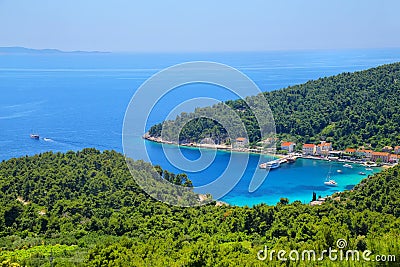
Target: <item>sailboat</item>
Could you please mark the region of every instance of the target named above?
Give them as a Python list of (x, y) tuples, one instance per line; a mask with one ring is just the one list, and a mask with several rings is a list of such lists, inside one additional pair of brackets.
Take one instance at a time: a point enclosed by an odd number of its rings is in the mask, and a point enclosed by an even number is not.
[(327, 186), (335, 187), (339, 185), (337, 183), (334, 179), (331, 179), (330, 174), (331, 176), (331, 171), (332, 165), (330, 165), (330, 168), (327, 176), (324, 183)]
[(32, 133), (30, 135), (31, 140), (32, 139), (39, 140), (40, 136), (38, 134)]

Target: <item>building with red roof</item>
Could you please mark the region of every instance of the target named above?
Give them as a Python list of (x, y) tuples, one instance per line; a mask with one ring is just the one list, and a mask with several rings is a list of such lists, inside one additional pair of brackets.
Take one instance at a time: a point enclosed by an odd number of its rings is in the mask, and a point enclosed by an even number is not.
[(281, 150), (285, 150), (289, 152), (289, 153), (294, 151), (295, 146), (296, 144), (292, 142), (282, 142), (281, 145)]
[(303, 152), (303, 154), (308, 155), (315, 155), (316, 151), (316, 145), (314, 144), (303, 144), (302, 150)]

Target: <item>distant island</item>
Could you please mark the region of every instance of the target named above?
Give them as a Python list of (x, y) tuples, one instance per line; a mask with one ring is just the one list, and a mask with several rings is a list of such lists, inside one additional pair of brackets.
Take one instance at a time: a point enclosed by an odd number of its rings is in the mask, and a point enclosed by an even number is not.
[(62, 53), (75, 54), (95, 54), (99, 53), (102, 54), (106, 53), (110, 53), (111, 52), (91, 51), (64, 51), (56, 49), (36, 49), (21, 47), (16, 46), (14, 47), (0, 47), (0, 54), (58, 54)]

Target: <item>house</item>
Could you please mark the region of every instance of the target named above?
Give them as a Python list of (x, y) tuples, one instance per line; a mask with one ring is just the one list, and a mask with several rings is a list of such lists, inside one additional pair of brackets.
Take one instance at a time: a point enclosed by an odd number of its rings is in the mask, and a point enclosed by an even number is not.
[(243, 137), (240, 137), (236, 138), (236, 145), (239, 147), (245, 147), (248, 143), (248, 139)]
[(323, 155), (327, 156), (332, 149), (332, 144), (324, 141), (321, 142), (321, 143), (317, 145), (316, 150), (316, 154), (319, 155)]
[(396, 154), (391, 154), (389, 158), (389, 162), (392, 163), (399, 163), (400, 159), (400, 155)]
[(295, 146), (296, 144), (292, 142), (282, 142), (281, 145), (281, 150), (285, 150), (289, 152), (289, 153), (294, 151)]
[(361, 150), (357, 150), (355, 154), (356, 154), (356, 156), (368, 159), (370, 159), (372, 156), (373, 151), (372, 150), (360, 149)]
[(316, 152), (316, 145), (314, 144), (304, 144), (302, 149), (303, 153), (303, 154), (308, 155), (314, 155)]
[(393, 151), (393, 147), (389, 146), (386, 146), (382, 148), (383, 153), (384, 152), (387, 152), (391, 153)]
[(372, 152), (371, 159), (373, 161), (377, 161), (378, 159), (382, 159), (382, 162), (386, 162), (385, 163), (389, 162), (389, 159), (390, 153), (386, 152)]
[(400, 146), (395, 146), (394, 151), (395, 154), (400, 154)]
[(354, 155), (356, 153), (356, 149), (352, 148), (346, 148), (344, 152), (347, 154)]

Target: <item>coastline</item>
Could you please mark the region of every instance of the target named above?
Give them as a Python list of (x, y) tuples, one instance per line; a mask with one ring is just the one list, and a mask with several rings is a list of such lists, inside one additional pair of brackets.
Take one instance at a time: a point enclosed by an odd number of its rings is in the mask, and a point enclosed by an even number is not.
[[(290, 156), (290, 154), (285, 155), (283, 154), (278, 154), (257, 149), (239, 148), (232, 148), (232, 146), (224, 145), (207, 144), (189, 143), (177, 144), (179, 143), (164, 140), (160, 137), (152, 137), (147, 133), (141, 137), (148, 141), (162, 144), (166, 144), (175, 146), (179, 147), (204, 149), (217, 150), (232, 153), (248, 153), (258, 155), (264, 155), (274, 157), (281, 159)], [(339, 162), (357, 164), (364, 166), (366, 162), (354, 160), (346, 159), (332, 159), (328, 157), (315, 156), (309, 155), (304, 155), (296, 154), (296, 157), (305, 159), (316, 160), (334, 161)], [(389, 168), (393, 167), (397, 164), (391, 164), (383, 163), (382, 166), (371, 166), (376, 167)]]
[(189, 143), (185, 143), (179, 144), (175, 142), (164, 140), (160, 137), (155, 137), (149, 136), (147, 132), (146, 134), (142, 136), (142, 138), (148, 141), (162, 144), (166, 144), (175, 146), (179, 147), (181, 146), (187, 148), (193, 148), (204, 149), (217, 150), (226, 152), (243, 153), (247, 153), (259, 155), (264, 155), (278, 158), (282, 158), (286, 156), (287, 155), (277, 154), (270, 152), (262, 151), (258, 149), (238, 148), (232, 148), (232, 146), (224, 145), (209, 144)]

